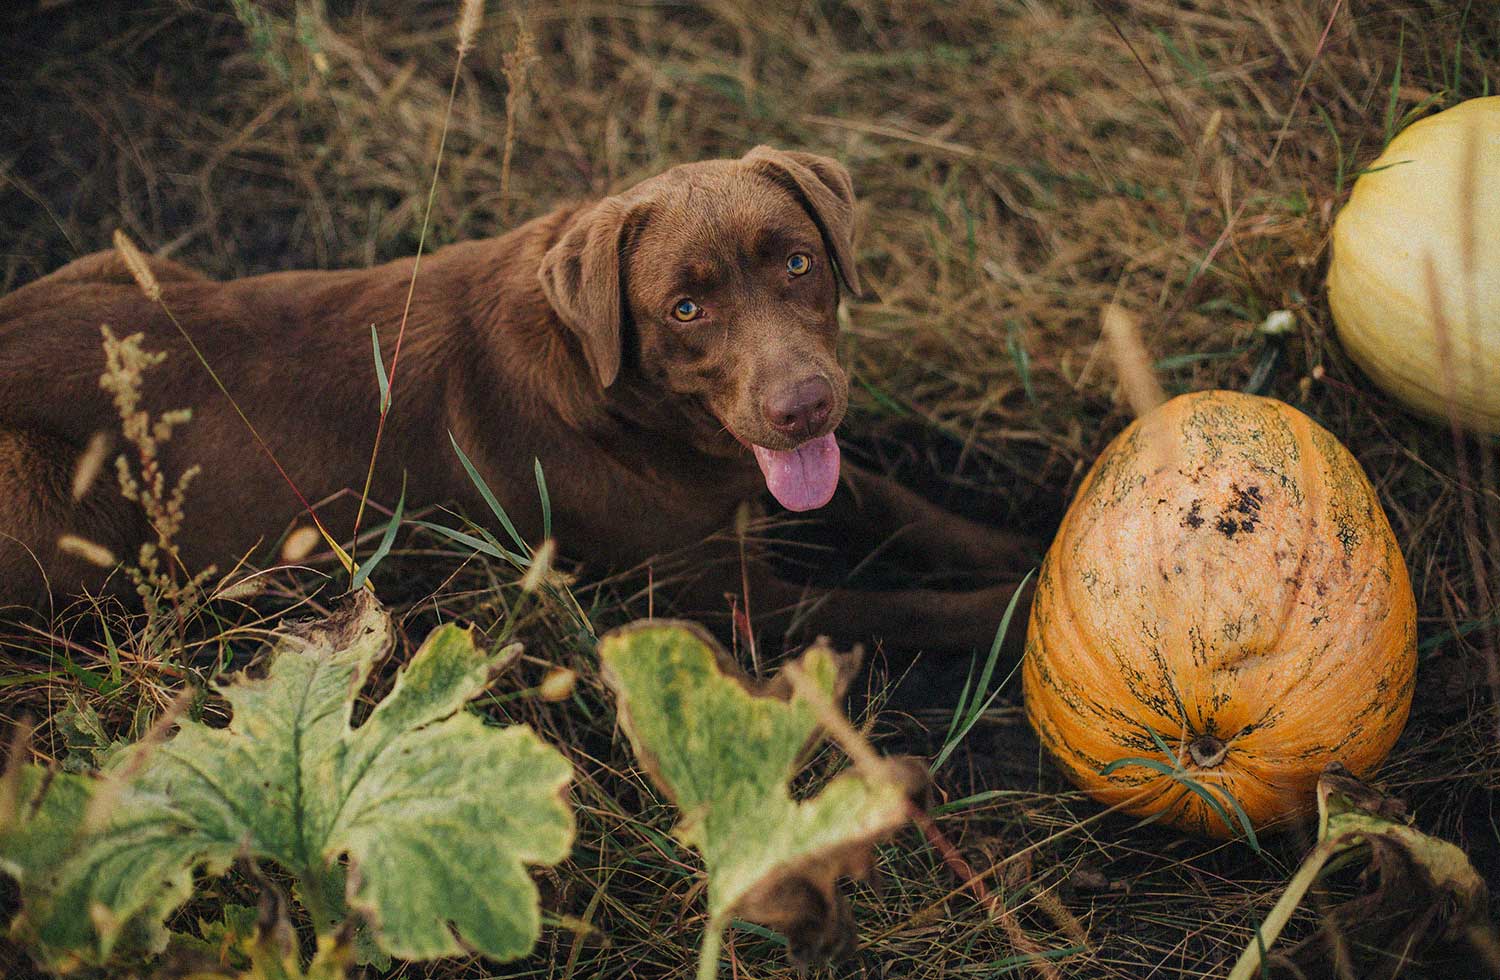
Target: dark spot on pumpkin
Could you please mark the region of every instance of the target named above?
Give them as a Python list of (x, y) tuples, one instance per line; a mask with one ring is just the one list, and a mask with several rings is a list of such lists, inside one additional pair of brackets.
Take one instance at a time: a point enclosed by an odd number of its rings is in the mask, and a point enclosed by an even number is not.
[[(1227, 515), (1222, 515), (1215, 521), (1215, 528), (1228, 539), (1233, 539), (1236, 533), (1241, 529), (1240, 522), (1234, 518)], [(1249, 529), (1254, 529), (1252, 524)]]
[(1262, 493), (1258, 485), (1242, 489), (1236, 484), (1231, 484), (1231, 498), (1224, 510), (1216, 520), (1215, 528), (1227, 538), (1231, 539), (1238, 533), (1253, 533), (1260, 520), (1260, 512), (1263, 501)]
[(1182, 526), (1192, 529), (1196, 529), (1202, 526), (1205, 519), (1201, 516), (1200, 509), (1202, 501), (1199, 499), (1194, 499), (1191, 503), (1188, 512), (1181, 521)]
[(1257, 519), (1263, 502), (1262, 492), (1258, 486), (1252, 486), (1242, 490), (1235, 484), (1231, 484), (1231, 490), (1235, 496), (1231, 506), (1240, 513), (1253, 516)]

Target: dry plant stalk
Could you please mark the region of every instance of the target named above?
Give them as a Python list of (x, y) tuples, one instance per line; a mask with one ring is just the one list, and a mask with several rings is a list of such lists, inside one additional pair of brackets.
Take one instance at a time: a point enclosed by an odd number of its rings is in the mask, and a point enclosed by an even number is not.
[(176, 427), (191, 420), (191, 409), (170, 410), (154, 417), (140, 404), (145, 372), (165, 359), (166, 353), (144, 351), (141, 346), (143, 334), (137, 333), (120, 340), (107, 325), (101, 326), (106, 363), (99, 386), (112, 394), (125, 439), (135, 450), (136, 470), (124, 452), (115, 458), (116, 470), (122, 496), (140, 506), (156, 534), (156, 541), (143, 543), (134, 563), (125, 570), (152, 613), (163, 598), (182, 612), (202, 599), (202, 585), (214, 570), (211, 566), (179, 583), (177, 572), (183, 567), (175, 540), (184, 520), (183, 506), (188, 488), (202, 468), (193, 464), (170, 484), (160, 462), (160, 446), (169, 441)]
[(457, 48), (458, 57), (462, 59), (472, 50), (474, 37), (481, 23), (483, 15), (483, 0), (464, 0), (461, 10), (457, 28), (458, 43)]
[(1137, 319), (1116, 304), (1112, 303), (1104, 307), (1101, 318), (1102, 329), (1126, 399), (1136, 417), (1143, 416), (1166, 401), (1165, 395), (1152, 367), (1152, 361), (1141, 338)]
[(211, 598), (222, 601), (246, 601), (259, 595), (265, 590), (265, 586), (257, 575), (249, 575), (216, 588)]
[(81, 559), (97, 567), (106, 569), (114, 567), (118, 560), (108, 548), (98, 543), (71, 533), (66, 533), (59, 536), (56, 544), (59, 551)]
[[(940, 831), (933, 820), (917, 805), (912, 805), (909, 816), (921, 830), (949, 868), (971, 890), (993, 920), (1000, 924), (1017, 950), (1033, 958), (1029, 965), (1044, 980), (1062, 980), (1062, 976), (1051, 962), (1039, 957), (1044, 951), (1026, 932), (1000, 897), (990, 892), (985, 884), (983, 875), (977, 874)], [(899, 768), (899, 762), (880, 756), (840, 710), (805, 674), (799, 663), (791, 662), (781, 668), (796, 695), (802, 698), (813, 708), (819, 724), (850, 759), (856, 769), (873, 775)]]
[[(355, 572), (352, 558), (341, 548), (323, 526), (317, 514), (228, 390), (187, 331), (164, 300), (160, 285), (145, 254), (118, 228), (114, 233), (113, 240), (116, 251), (146, 297), (157, 305), (171, 322), (263, 452), (282, 477), (331, 549), (351, 575)], [(383, 410), (376, 441), (377, 451), (385, 415)], [(374, 458), (372, 454), (370, 477), (366, 480), (366, 497), (369, 489), (369, 479), (373, 476)], [(213, 569), (204, 570), (200, 577), (206, 579)], [(410, 309), (411, 296), (409, 291), (406, 312)], [(179, 482), (184, 483), (190, 478), (185, 473)], [(399, 358), (400, 338), (398, 334), (397, 353)], [(423, 238), (425, 242), (426, 224), (424, 219)], [(403, 313), (403, 332), (407, 313)], [(354, 532), (357, 539), (358, 516)], [(361, 514), (365, 500), (361, 498)], [(432, 196), (429, 192), (429, 213)], [(392, 372), (396, 366), (393, 358)], [(414, 288), (415, 268), (412, 283)]]
[[(799, 663), (794, 661), (786, 664), (782, 669), (796, 695), (804, 699), (814, 711), (818, 723), (851, 760), (856, 768), (873, 776), (880, 774), (893, 765), (890, 760), (882, 757), (875, 751), (863, 734), (858, 731), (828, 696), (809, 679)], [(856, 647), (855, 656), (863, 657), (862, 649)], [(819, 644), (826, 645), (826, 638), (819, 638)]]
[(108, 452), (110, 439), (105, 431), (95, 432), (77, 461), (71, 486), (71, 496), (74, 501), (80, 501), (92, 486), (102, 470)]
[(522, 593), (530, 594), (535, 592), (554, 578), (553, 566), (556, 550), (555, 542), (549, 538), (542, 543), (531, 556), (531, 563), (521, 581)]
[[(930, 816), (920, 811), (913, 811), (913, 820), (923, 832), (929, 843), (938, 853), (949, 870), (963, 883), (960, 887), (971, 891), (992, 922), (998, 922), (1013, 946), (1021, 954), (1030, 958), (1028, 965), (1044, 980), (1064, 980), (1055, 965), (1044, 957), (1045, 951), (1025, 930), (1001, 896), (992, 893), (984, 882), (985, 875), (975, 872), (972, 866), (947, 839)], [(1061, 907), (1054, 895), (1053, 903)], [(1025, 863), (1029, 873), (1030, 861)], [(1006, 880), (1007, 889), (1013, 886)], [(1086, 939), (1078, 945), (1087, 945)]]
[[(460, 12), (455, 62), (444, 111), (437, 149), (408, 289), (400, 320), (388, 374), (387, 389), (391, 394), (382, 401), (368, 467), (350, 535), (350, 549), (346, 555), (325, 531), (324, 536), (344, 561), (346, 570), (354, 577), (355, 571), (352, 555), (359, 539), (359, 531), (370, 494), (387, 418), (394, 400), (395, 380), (405, 334), (415, 295), (415, 288), (420, 271), (451, 123), (456, 95), (465, 56), (472, 49), (474, 36), (481, 23), (483, 0), (466, 0)], [(308, 507), (309, 513), (317, 524), (316, 514)], [(373, 588), (366, 577), (365, 588)]]
[(281, 549), (281, 561), (285, 564), (298, 564), (311, 555), (322, 539), (321, 535), (316, 528), (308, 525), (299, 525), (288, 534)]
[(505, 55), (503, 62), (503, 73), (507, 81), (506, 108), (506, 125), (504, 139), (500, 183), (500, 198), (503, 205), (509, 201), (509, 190), (511, 166), (518, 118), (523, 107), (531, 71), (541, 61), (537, 51), (535, 37), (523, 22), (519, 26), (514, 49)]
[(153, 302), (161, 302), (162, 290), (145, 256), (129, 237), (124, 234), (123, 230), (115, 229), (112, 239), (116, 252), (146, 297)]

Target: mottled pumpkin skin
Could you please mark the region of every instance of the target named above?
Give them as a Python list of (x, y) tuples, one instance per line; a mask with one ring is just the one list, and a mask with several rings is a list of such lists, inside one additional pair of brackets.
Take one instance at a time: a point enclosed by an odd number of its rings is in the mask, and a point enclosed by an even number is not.
[[(1087, 475), (1041, 567), (1022, 672), (1028, 714), (1042, 742), (1077, 785), (1111, 806), (1138, 797), (1126, 810), (1217, 837), (1231, 832), (1201, 798), (1179, 781), (1134, 764), (1101, 776), (1107, 764), (1126, 757), (1167, 761), (1150, 734), (1154, 729), (1198, 782), (1230, 791), (1258, 828), (1310, 807), (1317, 775), (1335, 759), (1361, 775), (1383, 760), (1404, 726), (1410, 708), (1416, 660), (1415, 604), (1403, 557), (1375, 493), (1354, 457), (1329, 433), (1284, 402), (1215, 390), (1181, 396), (1134, 422), (1111, 443)], [(1201, 735), (1225, 744), (1222, 761), (1203, 768), (1187, 749)]]

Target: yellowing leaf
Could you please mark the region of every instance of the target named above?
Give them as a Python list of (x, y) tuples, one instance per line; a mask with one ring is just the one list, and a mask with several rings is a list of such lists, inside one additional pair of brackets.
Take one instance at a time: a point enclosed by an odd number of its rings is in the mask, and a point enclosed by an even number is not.
[[(1316, 786), (1319, 817), (1318, 845), (1310, 852), (1232, 970), (1229, 980), (1250, 980), (1261, 973), (1264, 956), (1325, 866), (1339, 854), (1363, 852), (1379, 881), (1373, 893), (1348, 904), (1358, 916), (1385, 919), (1370, 914), (1389, 899), (1420, 897), (1429, 910), (1451, 904), (1450, 932), (1484, 914), (1488, 891), (1463, 850), (1450, 843), (1424, 834), (1405, 823), (1403, 805), (1352, 777), (1337, 763), (1324, 772)], [(1396, 946), (1409, 953), (1409, 942), (1401, 941)]]
[[(721, 932), (733, 914), (785, 932), (795, 955), (835, 956), (852, 948), (853, 935), (846, 904), (834, 889), (837, 878), (868, 872), (874, 844), (904, 824), (910, 814), (917, 780), (895, 761), (838, 775), (814, 798), (796, 802), (787, 788), (818, 730), (818, 705), (794, 693), (785, 673), (762, 684), (748, 679), (705, 631), (688, 622), (644, 621), (609, 633), (599, 645), (604, 677), (617, 696), (620, 722), (644, 768), (683, 813), (674, 835), (701, 852), (708, 872), (709, 927), (699, 965), (699, 977), (714, 977)], [(859, 659), (818, 645), (805, 652), (797, 666), (826, 701), (841, 695)]]
[[(475, 950), (500, 960), (528, 953), (539, 931), (538, 897), (525, 865), (558, 862), (568, 853), (574, 827), (563, 793), (572, 773), (565, 759), (524, 727), (497, 729), (462, 709), (486, 687), (497, 657), (477, 650), (469, 631), (446, 625), (431, 634), (363, 725), (349, 723), (354, 699), (390, 639), (390, 621), (369, 593), (360, 591), (339, 614), (285, 637), (274, 649), (265, 678), (240, 680), (220, 688), (234, 710), (227, 729), (186, 721), (170, 740), (125, 751), (103, 780), (93, 780), (89, 819), (80, 831), (73, 802), (47, 824), (0, 837), (0, 861), (22, 870), (23, 932), (51, 963), (104, 960), (130, 922), (153, 928), (190, 895), (195, 868), (218, 875), (238, 856), (272, 860), (294, 874), (318, 933), (327, 935), (350, 905), (368, 918), (380, 949), (406, 959), (425, 959)], [(49, 854), (67, 854), (59, 864), (30, 860), (15, 849), (48, 833)], [(23, 789), (36, 780), (22, 771)]]
[(262, 880), (261, 904), (258, 910), (231, 906), (224, 910), (242, 920), (232, 930), (227, 923), (208, 924), (205, 934), (218, 940), (214, 943), (173, 935), (178, 947), (168, 951), (167, 968), (157, 972), (181, 980), (345, 980), (355, 963), (354, 930), (349, 923), (333, 934), (318, 935), (314, 956), (304, 970), (296, 934), (286, 914), (285, 898), (276, 887)]

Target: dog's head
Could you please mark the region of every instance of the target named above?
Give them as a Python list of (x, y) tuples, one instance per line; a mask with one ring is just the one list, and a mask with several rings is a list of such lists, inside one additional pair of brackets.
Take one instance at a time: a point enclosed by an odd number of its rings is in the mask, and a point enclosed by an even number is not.
[(671, 396), (699, 424), (696, 442), (710, 453), (737, 450), (730, 437), (751, 448), (774, 495), (790, 509), (805, 510), (826, 504), (838, 481), (838, 450), (833, 434), (847, 407), (847, 377), (836, 359), (839, 284), (856, 296), (862, 293), (853, 257), (853, 189), (847, 169), (824, 156), (758, 147), (739, 160), (714, 160), (677, 167), (580, 212), (545, 256), (540, 273), (546, 295), (563, 323), (575, 333), (597, 381), (608, 389), (624, 370)]

